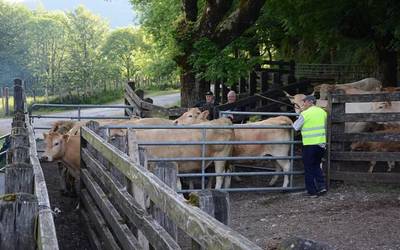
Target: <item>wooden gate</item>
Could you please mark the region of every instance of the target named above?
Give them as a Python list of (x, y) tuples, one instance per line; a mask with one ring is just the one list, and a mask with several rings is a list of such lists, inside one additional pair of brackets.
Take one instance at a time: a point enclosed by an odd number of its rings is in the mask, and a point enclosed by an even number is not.
[(351, 114), (345, 113), (346, 103), (384, 102), (389, 101), (400, 101), (400, 93), (386, 93), (353, 95), (346, 95), (340, 92), (336, 92), (329, 97), (329, 110), (331, 110), (328, 123), (329, 124), (328, 155), (328, 178), (333, 180), (356, 181), (361, 181), (387, 183), (400, 183), (400, 173), (382, 172), (368, 173), (366, 166), (359, 166), (358, 162), (363, 162), (364, 165), (368, 162), (375, 161), (400, 161), (400, 152), (354, 152), (350, 151), (350, 144), (353, 142), (366, 142), (370, 141), (379, 142), (384, 142), (395, 141), (400, 143), (400, 134), (388, 133), (370, 133), (366, 132), (356, 133), (345, 133), (345, 122), (370, 122), (374, 123), (395, 122), (400, 122), (400, 113), (353, 113)]

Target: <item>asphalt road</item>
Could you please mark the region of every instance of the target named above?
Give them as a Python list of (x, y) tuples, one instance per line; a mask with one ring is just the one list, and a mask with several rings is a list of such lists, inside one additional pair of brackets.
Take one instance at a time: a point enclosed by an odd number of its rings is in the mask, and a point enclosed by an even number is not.
[[(81, 110), (81, 116), (99, 117), (110, 116), (123, 116), (124, 112), (123, 109), (105, 108), (93, 108), (89, 109), (85, 109)], [(172, 94), (164, 95), (159, 96), (151, 97), (155, 105), (164, 106), (169, 106), (174, 104), (180, 100), (180, 93), (176, 93)], [(53, 122), (59, 120), (63, 120), (58, 118), (41, 118), (37, 119), (34, 119), (34, 127), (49, 127)], [(9, 133), (11, 130), (11, 123), (12, 119), (0, 119), (0, 136)], [(76, 111), (68, 111), (62, 112), (52, 113), (49, 115), (56, 116), (77, 116), (78, 112)]]

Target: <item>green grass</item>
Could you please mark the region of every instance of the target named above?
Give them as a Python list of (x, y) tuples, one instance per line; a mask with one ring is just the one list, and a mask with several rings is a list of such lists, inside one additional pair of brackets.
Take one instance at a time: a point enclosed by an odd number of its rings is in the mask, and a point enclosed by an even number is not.
[(179, 93), (180, 91), (180, 89), (169, 89), (165, 90), (145, 90), (145, 97), (153, 97), (155, 96), (166, 95), (175, 93)]

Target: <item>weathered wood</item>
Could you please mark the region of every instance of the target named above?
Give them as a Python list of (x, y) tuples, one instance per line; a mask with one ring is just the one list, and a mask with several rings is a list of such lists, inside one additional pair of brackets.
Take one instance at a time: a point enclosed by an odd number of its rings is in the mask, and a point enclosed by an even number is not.
[(34, 188), (33, 190), (34, 184), (33, 186), (34, 180), (34, 175), (32, 165), (25, 163), (16, 163), (12, 164), (6, 165), (5, 170), (5, 193), (24, 193), (33, 194)]
[[(190, 200), (195, 200), (199, 202), (196, 204), (200, 209), (224, 224), (229, 225), (230, 220), (229, 201), (229, 197), (228, 193), (216, 190), (203, 190), (198, 192), (190, 194)], [(192, 241), (192, 249), (203, 249), (196, 241)]]
[[(121, 151), (125, 153), (128, 151), (127, 146), (126, 136), (115, 136), (109, 143), (120, 150)], [(123, 173), (116, 168), (112, 166), (112, 162), (108, 163), (110, 164), (109, 168), (114, 179), (119, 182), (122, 186), (126, 187), (127, 185), (127, 180)]]
[(118, 206), (129, 221), (144, 233), (151, 241), (152, 246), (156, 249), (180, 249), (178, 245), (166, 231), (134, 200), (131, 194), (129, 194), (127, 190), (114, 181), (111, 176), (99, 162), (94, 159), (86, 149), (83, 149), (83, 153), (82, 156), (90, 173), (95, 176), (101, 186), (107, 187), (106, 191), (114, 204), (118, 204)]
[(334, 151), (332, 152), (331, 153), (331, 160), (350, 161), (400, 161), (400, 152), (348, 152)]
[(362, 113), (340, 114), (332, 112), (331, 117), (332, 115), (332, 122), (385, 122), (400, 121), (400, 113)]
[(144, 189), (152, 201), (160, 207), (171, 219), (191, 237), (195, 239), (204, 247), (208, 249), (262, 249), (230, 228), (222, 224), (199, 209), (189, 205), (174, 191), (148, 171), (132, 163), (129, 158), (120, 151), (107, 144), (105, 140), (101, 138), (91, 131), (86, 128), (82, 128), (81, 135), (83, 138), (118, 168), (133, 182), (140, 187)]
[(351, 182), (361, 182), (382, 183), (390, 183), (399, 184), (400, 182), (400, 174), (398, 173), (366, 173), (358, 172), (340, 171), (336, 171), (332, 170), (331, 173), (331, 179), (334, 180), (339, 180)]
[(9, 109), (9, 91), (8, 87), (5, 87), (4, 90), (5, 104), (4, 109), (5, 107), (5, 115), (8, 116), (10, 114)]
[(336, 134), (332, 134), (332, 141), (339, 142), (362, 142), (366, 141), (383, 142), (387, 141), (387, 142), (391, 141), (391, 142), (395, 141), (399, 141), (400, 143), (400, 134), (390, 133), (376, 133), (364, 132), (362, 133), (356, 133)]
[(20, 126), (22, 127), (12, 127), (11, 132), (11, 136), (21, 135), (26, 136), (28, 135), (28, 131), (26, 127), (24, 126)]
[(93, 227), (92, 222), (91, 222), (87, 213), (84, 209), (79, 209), (79, 213), (81, 221), (85, 230), (87, 233), (91, 247), (94, 250), (99, 250), (103, 249), (102, 244), (100, 240), (97, 236)]
[(36, 216), (38, 212), (38, 202), (35, 196), (31, 194), (20, 193), (16, 194), (8, 194), (0, 197), (0, 249), (12, 250), (14, 249), (35, 250), (35, 242), (34, 233)]
[[(36, 139), (35, 141), (32, 125), (27, 125), (30, 145), (30, 161), (33, 167), (34, 175), (35, 175), (34, 182), (34, 186), (35, 194), (40, 205), (37, 220), (37, 248), (43, 250), (59, 250), (57, 239), (53, 216), (50, 206), (49, 198), (44, 177), (40, 163), (37, 154)], [(26, 117), (26, 120), (29, 120), (28, 117)]]
[(115, 236), (123, 249), (142, 249), (137, 240), (128, 227), (123, 219), (113, 205), (109, 200), (107, 196), (102, 190), (98, 184), (94, 181), (87, 169), (81, 169), (81, 178), (87, 189), (94, 201), (103, 215), (105, 220), (112, 230)]
[(30, 161), (29, 151), (29, 147), (25, 147), (17, 146), (18, 147), (11, 148), (8, 150), (7, 159), (7, 164), (16, 163), (29, 163)]
[[(89, 218), (89, 221), (94, 225), (89, 225), (97, 232), (100, 237), (99, 238), (104, 246), (104, 249), (120, 249), (105, 221), (102, 215), (96, 205), (95, 205), (93, 200), (86, 189), (82, 189), (80, 194), (82, 203)], [(95, 244), (96, 239), (93, 239), (93, 243)], [(83, 210), (82, 208), (79, 209)]]
[(341, 103), (362, 102), (385, 102), (389, 100), (392, 101), (400, 101), (400, 92), (396, 92), (394, 93), (381, 93), (367, 94), (347, 95), (340, 94), (336, 93), (332, 94), (332, 103)]
[(23, 91), (22, 80), (20, 79), (15, 79), (14, 82), (14, 112), (24, 112), (24, 96)]
[[(176, 165), (170, 162), (157, 162), (151, 165), (150, 171), (162, 181), (169, 187), (173, 190), (177, 190), (177, 169)], [(162, 227), (166, 229), (169, 234), (176, 240), (178, 239), (178, 232), (176, 224), (171, 221), (166, 214), (159, 209), (158, 206), (153, 203), (151, 207), (151, 212), (153, 216), (159, 223)]]
[(27, 134), (15, 134), (10, 136), (10, 148), (14, 148), (20, 146), (25, 147), (29, 147), (29, 138)]

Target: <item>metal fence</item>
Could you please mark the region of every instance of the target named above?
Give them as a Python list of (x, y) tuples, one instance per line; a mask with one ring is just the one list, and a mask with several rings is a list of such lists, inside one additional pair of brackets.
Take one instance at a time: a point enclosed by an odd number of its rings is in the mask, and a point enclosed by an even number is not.
[[(291, 126), (287, 125), (276, 126), (268, 125), (263, 126), (257, 125), (239, 125), (221, 126), (197, 125), (165, 126), (161, 125), (121, 126), (109, 125), (101, 127), (107, 129), (110, 135), (110, 129), (200, 129), (202, 132), (202, 139), (198, 141), (137, 141), (138, 146), (145, 147), (151, 147), (158, 146), (171, 147), (193, 145), (201, 145), (201, 157), (179, 157), (155, 158), (150, 156), (146, 161), (153, 162), (169, 161), (172, 162), (201, 161), (201, 173), (181, 173), (177, 175), (178, 177), (195, 178), (201, 178), (201, 190), (206, 189), (206, 177), (227, 176), (263, 176), (280, 175), (278, 176), (290, 175), (288, 187), (254, 187), (222, 188), (223, 191), (275, 191), (296, 191), (303, 190), (304, 186), (293, 186), (293, 175), (304, 175), (303, 171), (293, 171), (294, 160), (302, 158), (300, 156), (296, 156), (294, 152), (294, 145), (302, 142), (294, 140), (294, 132)], [(265, 129), (267, 134), (267, 129), (291, 129), (290, 141), (206, 141), (206, 131), (210, 129)], [(281, 172), (263, 171), (225, 173), (206, 173), (206, 161), (238, 161), (253, 160), (259, 161), (264, 160), (289, 160), (290, 164), (290, 168), (288, 172), (279, 171)], [(256, 145), (291, 144), (289, 155), (275, 156), (237, 156), (215, 157), (206, 157), (205, 154), (206, 145)], [(231, 114), (250, 115), (273, 116), (281, 115), (292, 116), (296, 116), (299, 114), (293, 113), (255, 112), (241, 112), (221, 111), (221, 115)], [(184, 193), (196, 191), (200, 189), (187, 189), (179, 191)]]

